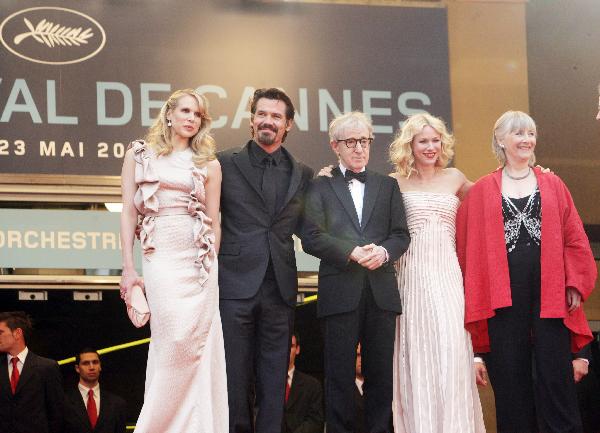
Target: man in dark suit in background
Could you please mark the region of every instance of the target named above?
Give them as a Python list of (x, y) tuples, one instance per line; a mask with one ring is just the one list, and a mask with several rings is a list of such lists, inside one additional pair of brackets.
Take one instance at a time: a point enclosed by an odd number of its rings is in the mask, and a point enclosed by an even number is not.
[[(252, 138), (244, 147), (219, 152), (218, 158), (222, 168), (221, 213), (222, 236), (219, 253), (219, 278), (220, 308), (225, 343), (230, 421), (230, 431), (237, 433), (280, 433), (283, 418), (285, 384), (297, 291), (297, 272), (292, 234), (297, 231), (304, 204), (305, 189), (313, 174), (312, 170), (296, 160), (282, 145), (293, 124), (295, 109), (289, 97), (279, 89), (257, 89), (251, 102), (250, 126)], [(253, 427), (253, 411), (256, 405), (256, 419)]]
[(0, 352), (4, 352), (0, 357), (0, 433), (62, 433), (63, 408), (64, 398), (62, 383), (62, 378), (58, 365), (55, 361), (38, 356), (27, 348), (26, 342), (32, 329), (31, 319), (23, 312), (2, 312), (0, 316)]
[(126, 403), (122, 398), (109, 392), (99, 384), (99, 378), (102, 368), (99, 355), (94, 349), (84, 348), (76, 356), (75, 369), (79, 376), (79, 381), (76, 387), (69, 389), (66, 394), (65, 409), (65, 433), (124, 433), (126, 429)]
[(594, 341), (587, 345), (579, 352), (573, 355), (573, 360), (574, 378), (576, 385), (578, 404), (582, 420), (583, 433), (600, 433), (600, 386), (596, 372), (594, 370), (593, 361), (592, 346), (598, 342)]
[(302, 243), (305, 251), (321, 259), (319, 273), (317, 313), (324, 323), (324, 338), (326, 422), (328, 433), (355, 432), (355, 364), (357, 345), (361, 342), (366, 424), (368, 432), (389, 432), (392, 397), (393, 357), (396, 317), (401, 311), (400, 298), (393, 264), (407, 249), (410, 241), (401, 194), (395, 179), (365, 169), (368, 162), (373, 129), (370, 122), (363, 113), (353, 112), (340, 116), (332, 121), (329, 128), (330, 144), (340, 163), (332, 172), (332, 177), (319, 177), (312, 182), (307, 194)]
[(288, 370), (288, 377), (286, 387), (286, 399), (284, 421), (282, 433), (323, 433), (324, 427), (323, 394), (321, 383), (315, 378), (296, 369), (295, 360), (301, 350), (299, 337), (298, 333), (293, 333), (291, 341), (290, 356)]

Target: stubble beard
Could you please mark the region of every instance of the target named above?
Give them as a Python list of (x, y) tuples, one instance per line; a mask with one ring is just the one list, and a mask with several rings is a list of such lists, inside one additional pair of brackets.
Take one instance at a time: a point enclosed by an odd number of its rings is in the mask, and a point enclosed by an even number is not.
[[(265, 128), (262, 130), (258, 130), (256, 134), (255, 140), (259, 143), (266, 146), (270, 146), (274, 144), (277, 136), (278, 130), (274, 130), (269, 128)], [(269, 131), (273, 133), (273, 135), (269, 134), (264, 132)]]

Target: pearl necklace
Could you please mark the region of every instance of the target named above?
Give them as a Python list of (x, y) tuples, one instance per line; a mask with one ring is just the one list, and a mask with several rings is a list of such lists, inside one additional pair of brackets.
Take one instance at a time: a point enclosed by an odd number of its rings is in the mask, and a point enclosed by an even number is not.
[(529, 167), (527, 173), (521, 176), (514, 176), (510, 175), (506, 169), (506, 167), (504, 167), (503, 172), (507, 177), (513, 180), (522, 180), (526, 178), (530, 175), (531, 171), (531, 167)]

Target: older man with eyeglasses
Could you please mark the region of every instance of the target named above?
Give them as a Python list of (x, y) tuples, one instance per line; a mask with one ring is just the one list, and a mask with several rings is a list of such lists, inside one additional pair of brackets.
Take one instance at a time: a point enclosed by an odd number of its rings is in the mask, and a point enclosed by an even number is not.
[(348, 433), (356, 431), (355, 384), (355, 363), (357, 346), (361, 342), (366, 426), (369, 432), (390, 432), (393, 372), (393, 357), (396, 317), (402, 311), (393, 262), (407, 250), (410, 241), (402, 198), (396, 180), (367, 169), (374, 128), (366, 116), (358, 111), (338, 116), (329, 126), (330, 146), (339, 159), (339, 166), (333, 169), (330, 177), (322, 176), (312, 181), (307, 194), (302, 242), (305, 251), (321, 259), (319, 272), (318, 313), (324, 324), (324, 335), (326, 423), (328, 433)]

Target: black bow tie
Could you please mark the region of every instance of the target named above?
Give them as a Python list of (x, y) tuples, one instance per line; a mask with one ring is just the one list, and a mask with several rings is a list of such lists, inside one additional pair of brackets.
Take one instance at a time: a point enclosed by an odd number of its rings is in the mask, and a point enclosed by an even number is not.
[(362, 183), (366, 183), (366, 175), (367, 175), (366, 171), (364, 171), (357, 173), (350, 170), (346, 170), (345, 173), (344, 177), (347, 182), (349, 182), (353, 179), (355, 179)]

